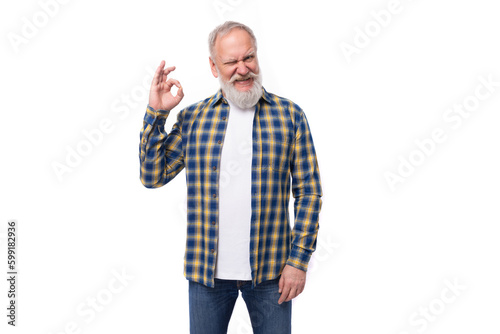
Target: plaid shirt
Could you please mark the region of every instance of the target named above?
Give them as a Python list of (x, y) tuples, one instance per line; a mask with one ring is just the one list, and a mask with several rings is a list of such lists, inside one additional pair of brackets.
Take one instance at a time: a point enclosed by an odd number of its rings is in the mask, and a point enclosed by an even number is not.
[[(319, 225), (318, 221), (322, 194), (319, 171), (312, 138), (304, 112), (293, 102), (269, 93), (264, 88), (262, 97), (256, 106), (252, 134), (252, 185), (250, 247), (250, 260), (253, 286), (265, 281), (277, 278), (286, 264), (306, 271), (312, 253), (315, 249)], [(218, 221), (219, 167), (226, 126), (229, 116), (229, 106), (220, 89), (215, 95), (181, 110), (170, 133), (166, 135), (164, 127), (169, 110), (154, 110), (148, 105), (140, 137), (141, 182), (148, 188), (161, 187), (173, 179), (182, 169), (186, 167), (187, 197), (187, 238), (184, 262), (184, 276), (189, 279), (213, 288), (218, 242)], [(289, 215), (290, 182), (294, 199), (294, 211), (295, 215), (293, 231), (290, 227)]]

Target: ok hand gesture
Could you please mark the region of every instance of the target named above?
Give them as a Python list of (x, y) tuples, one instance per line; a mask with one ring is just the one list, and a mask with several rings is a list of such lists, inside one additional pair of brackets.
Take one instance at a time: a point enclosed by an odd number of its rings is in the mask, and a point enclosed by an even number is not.
[[(165, 68), (165, 61), (162, 60), (155, 73), (150, 90), (149, 101), (149, 105), (156, 110), (158, 109), (171, 110), (178, 105), (184, 96), (183, 90), (180, 84), (177, 80), (171, 78), (167, 80), (167, 77), (169, 73), (175, 70), (175, 66)], [(171, 92), (171, 88), (175, 85), (178, 89), (177, 93), (174, 97)]]

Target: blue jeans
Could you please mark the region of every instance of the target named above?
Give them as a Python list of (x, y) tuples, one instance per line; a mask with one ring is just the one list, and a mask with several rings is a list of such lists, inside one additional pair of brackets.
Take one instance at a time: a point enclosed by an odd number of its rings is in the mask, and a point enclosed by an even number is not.
[(215, 287), (211, 288), (195, 282), (189, 281), (190, 334), (226, 334), (233, 309), (240, 290), (248, 310), (254, 334), (291, 334), (291, 312), (292, 302), (283, 302), (280, 306), (278, 302), (280, 295), (278, 291), (279, 278), (263, 282), (252, 289), (251, 281), (227, 280), (215, 279)]

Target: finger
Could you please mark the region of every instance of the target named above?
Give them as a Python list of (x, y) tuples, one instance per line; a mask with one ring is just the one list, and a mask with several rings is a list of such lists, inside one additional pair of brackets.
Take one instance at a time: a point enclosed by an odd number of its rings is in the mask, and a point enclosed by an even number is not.
[(180, 101), (184, 96), (184, 94), (182, 86), (178, 86), (179, 88), (176, 96), (179, 98)]
[(305, 285), (306, 284), (302, 284), (301, 287), (300, 285), (297, 291), (297, 296), (303, 292)]
[[(166, 81), (167, 79), (168, 74), (175, 70), (175, 66), (170, 66), (172, 67), (164, 68), (160, 71), (160, 73), (157, 83), (158, 85)], [(163, 61), (162, 60), (163, 67), (165, 66), (165, 62)]]
[(286, 285), (285, 285), (282, 292), (280, 297), (278, 301), (278, 304), (280, 304), (285, 301), (286, 301), (290, 292), (290, 286)]
[(291, 289), (285, 301), (287, 302), (291, 300), (297, 296), (298, 294), (296, 289), (295, 288), (291, 288)]
[(174, 66), (170, 66), (172, 67), (169, 67), (165, 69), (164, 68), (163, 74), (165, 77), (169, 75), (168, 74), (175, 70), (177, 68)]
[(168, 88), (169, 89), (173, 86), (175, 85), (176, 87), (180, 88), (181, 86), (179, 81), (175, 79), (171, 78), (167, 80), (166, 85)]
[(163, 59), (160, 64), (156, 70), (154, 76), (153, 81), (151, 81), (155, 84), (159, 84), (161, 82), (161, 78), (163, 71), (163, 69), (165, 65), (165, 61)]
[(177, 92), (177, 93), (174, 97), (175, 101), (176, 99), (177, 104), (183, 99), (184, 95), (183, 90), (182, 92), (182, 87), (180, 87)]
[(279, 293), (281, 293), (284, 285), (284, 278), (282, 275), (279, 281)]

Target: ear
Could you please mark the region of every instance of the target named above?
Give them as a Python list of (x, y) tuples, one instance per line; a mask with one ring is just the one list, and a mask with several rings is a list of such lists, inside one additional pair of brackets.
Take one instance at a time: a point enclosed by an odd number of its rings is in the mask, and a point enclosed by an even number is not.
[(209, 57), (209, 61), (212, 73), (215, 78), (219, 77), (218, 76), (217, 68), (216, 67), (215, 62), (211, 59), (213, 58)]

